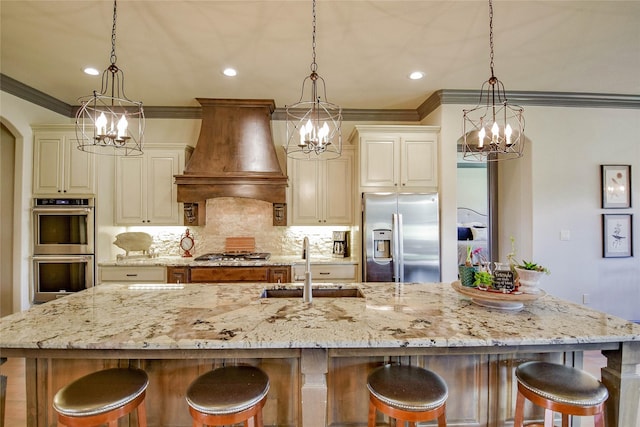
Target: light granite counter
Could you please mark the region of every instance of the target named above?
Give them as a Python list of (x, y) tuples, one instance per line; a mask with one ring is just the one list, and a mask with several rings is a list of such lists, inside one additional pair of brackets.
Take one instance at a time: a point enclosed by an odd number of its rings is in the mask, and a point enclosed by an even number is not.
[[(157, 373), (160, 359), (163, 366), (183, 366), (189, 360), (214, 359), (205, 366), (241, 359), (263, 366), (271, 376), (282, 378), (274, 387), (273, 412), (266, 415), (272, 424), (316, 426), (349, 424), (349, 416), (340, 404), (345, 398), (340, 387), (364, 387), (355, 402), (346, 402), (344, 406), (366, 405), (366, 385), (360, 384), (346, 386), (339, 381), (348, 371), (362, 381), (370, 367), (390, 360), (432, 366), (441, 371), (450, 385), (449, 422), (472, 418), (480, 425), (500, 425), (513, 416), (509, 407), (493, 411), (462, 403), (487, 388), (509, 406), (510, 396), (499, 388), (513, 385), (510, 369), (503, 376), (498, 372), (530, 358), (546, 358), (581, 367), (581, 351), (599, 349), (608, 357), (608, 365), (601, 374), (612, 395), (607, 406), (608, 426), (638, 426), (638, 402), (640, 398), (640, 325), (547, 295), (517, 311), (502, 311), (478, 306), (455, 292), (449, 284), (409, 284), (375, 283), (321, 285), (339, 287), (359, 287), (365, 298), (314, 298), (310, 305), (299, 299), (259, 298), (265, 288), (300, 286), (291, 284), (198, 284), (142, 286), (108, 283), (0, 319), (0, 349), (5, 357), (27, 357), (29, 371), (34, 377), (62, 365), (67, 373), (60, 381), (68, 380), (69, 367), (57, 360), (102, 359), (100, 366), (126, 361)], [(168, 421), (150, 407), (152, 425), (188, 425), (188, 416), (180, 414)], [(179, 407), (180, 398), (166, 402), (151, 392), (162, 408)], [(41, 408), (29, 425), (49, 425)], [(39, 396), (55, 393), (51, 383), (46, 390), (39, 389)], [(203, 368), (201, 363), (185, 381), (186, 385)], [(287, 360), (285, 367), (273, 368), (273, 360)], [(299, 390), (286, 405), (292, 387)], [(280, 412), (284, 404), (291, 410), (284, 415)], [(305, 375), (292, 377), (283, 370)], [(302, 406), (302, 414), (296, 413), (296, 405)], [(29, 408), (38, 408), (34, 400)]]

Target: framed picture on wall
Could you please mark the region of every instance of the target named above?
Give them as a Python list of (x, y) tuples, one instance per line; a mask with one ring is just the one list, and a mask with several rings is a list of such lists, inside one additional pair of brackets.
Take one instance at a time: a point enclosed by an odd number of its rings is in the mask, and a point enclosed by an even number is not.
[(631, 165), (601, 165), (602, 193), (602, 208), (631, 208)]
[(633, 256), (633, 235), (632, 224), (633, 214), (602, 214), (603, 230), (603, 257), (607, 258), (618, 257), (629, 257)]

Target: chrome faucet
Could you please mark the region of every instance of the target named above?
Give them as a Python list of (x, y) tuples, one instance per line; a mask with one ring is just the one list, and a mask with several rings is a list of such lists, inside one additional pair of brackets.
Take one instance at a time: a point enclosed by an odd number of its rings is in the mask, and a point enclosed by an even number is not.
[(311, 267), (309, 246), (309, 242), (308, 237), (304, 237), (303, 242), (303, 253), (305, 257), (305, 272), (304, 276), (303, 297), (303, 302), (312, 302), (312, 290)]

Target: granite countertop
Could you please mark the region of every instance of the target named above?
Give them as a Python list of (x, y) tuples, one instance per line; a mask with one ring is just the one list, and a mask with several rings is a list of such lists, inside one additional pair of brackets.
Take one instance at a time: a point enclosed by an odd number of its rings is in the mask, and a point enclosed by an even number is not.
[[(123, 257), (115, 260), (103, 261), (98, 262), (98, 266), (180, 266), (203, 267), (226, 266), (274, 266), (304, 264), (305, 260), (298, 256), (273, 255), (267, 260), (233, 261), (226, 260), (220, 261), (195, 261), (195, 257), (187, 258), (176, 256), (161, 256), (155, 257), (139, 256)], [(311, 257), (312, 264), (356, 264), (359, 262), (356, 257), (346, 258), (328, 257)]]
[(217, 284), (139, 285), (108, 283), (0, 319), (0, 349), (142, 349), (146, 350), (225, 349), (351, 348), (450, 347), (482, 347), (623, 342), (640, 340), (640, 326), (613, 316), (547, 295), (517, 311), (503, 311), (479, 306), (454, 291), (449, 283), (431, 284), (360, 283), (321, 285), (339, 287), (357, 287), (364, 293), (364, 298), (314, 298), (312, 303), (305, 303), (300, 299), (266, 299), (258, 297), (265, 288), (301, 287), (294, 284)]

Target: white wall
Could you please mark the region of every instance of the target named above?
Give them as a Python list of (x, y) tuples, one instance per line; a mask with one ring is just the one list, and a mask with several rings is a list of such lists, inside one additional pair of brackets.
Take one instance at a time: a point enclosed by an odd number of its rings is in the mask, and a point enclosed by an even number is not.
[[(588, 306), (632, 320), (640, 320), (640, 263), (639, 258), (640, 243), (638, 224), (640, 200), (640, 110), (545, 108), (527, 108), (527, 133), (531, 140), (532, 178), (532, 253), (552, 270), (552, 275), (545, 279), (547, 290), (555, 295), (579, 303), (583, 303), (583, 294), (587, 294)], [(604, 213), (634, 213), (635, 234), (633, 241), (636, 256), (629, 258), (602, 258), (602, 217)], [(601, 209), (600, 164), (630, 164), (632, 169), (632, 209)], [(570, 241), (560, 241), (560, 230), (570, 230)]]

